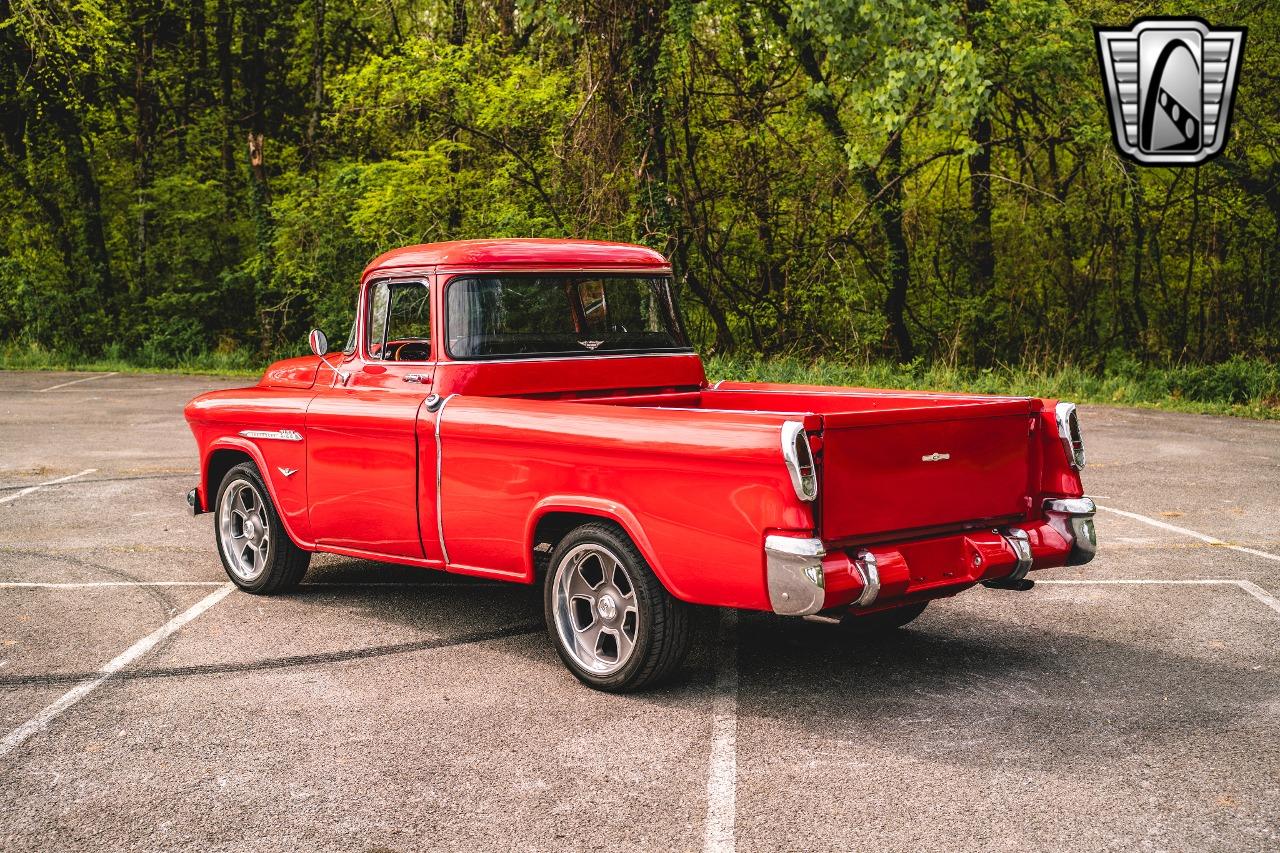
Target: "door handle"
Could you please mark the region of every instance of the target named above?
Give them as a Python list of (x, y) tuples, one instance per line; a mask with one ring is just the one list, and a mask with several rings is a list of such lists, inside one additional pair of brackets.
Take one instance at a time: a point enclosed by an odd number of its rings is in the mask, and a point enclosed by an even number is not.
[(416, 373), (409, 373), (402, 376), (402, 381), (407, 382), (423, 384), (430, 384), (431, 378), (425, 375)]

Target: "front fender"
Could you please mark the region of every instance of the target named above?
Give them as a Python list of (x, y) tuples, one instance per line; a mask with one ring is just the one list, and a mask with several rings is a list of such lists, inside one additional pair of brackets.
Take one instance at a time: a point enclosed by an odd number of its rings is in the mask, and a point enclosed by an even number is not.
[[(221, 450), (233, 450), (247, 454), (257, 467), (288, 536), (299, 547), (313, 549), (308, 512), (305, 473), (305, 444), (301, 442), (285, 447), (274, 448), (266, 452), (254, 441), (237, 435), (224, 435), (214, 439), (204, 446), (201, 465), (201, 489), (204, 508), (214, 511), (217, 484), (210, 481), (211, 461), (215, 453)], [(284, 475), (280, 468), (296, 471), (290, 478)]]

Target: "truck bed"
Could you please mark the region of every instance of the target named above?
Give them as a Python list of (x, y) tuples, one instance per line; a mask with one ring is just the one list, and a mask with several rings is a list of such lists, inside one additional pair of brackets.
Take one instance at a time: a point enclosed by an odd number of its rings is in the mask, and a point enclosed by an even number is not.
[(702, 390), (654, 389), (651, 393), (593, 400), (661, 408), (782, 415), (805, 423), (819, 468), (819, 530), (824, 542), (846, 545), (1009, 523), (1026, 517), (1040, 472), (1035, 433), (1043, 403), (1033, 398), (802, 386), (774, 386), (745, 383), (721, 383)]

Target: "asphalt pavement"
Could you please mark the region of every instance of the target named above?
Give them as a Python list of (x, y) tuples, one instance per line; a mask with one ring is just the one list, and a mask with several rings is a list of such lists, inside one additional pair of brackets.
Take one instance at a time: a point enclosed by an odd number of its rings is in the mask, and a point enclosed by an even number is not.
[(1099, 557), (1086, 567), (1039, 573), (1030, 593), (975, 590), (932, 605), (918, 621), (888, 640), (850, 640), (828, 625), (747, 613), (705, 619), (694, 653), (673, 684), (638, 696), (608, 696), (578, 685), (558, 661), (542, 630), (539, 590), (332, 556), (317, 556), (300, 591), (270, 598), (227, 590), (208, 515), (191, 518), (182, 497), (195, 481), (196, 449), (180, 410), (199, 391), (244, 383), (204, 377), (0, 372), (0, 851), (125, 851), (714, 850), (1280, 850), (1280, 423), (1082, 406), (1088, 453), (1085, 488), (1098, 502)]

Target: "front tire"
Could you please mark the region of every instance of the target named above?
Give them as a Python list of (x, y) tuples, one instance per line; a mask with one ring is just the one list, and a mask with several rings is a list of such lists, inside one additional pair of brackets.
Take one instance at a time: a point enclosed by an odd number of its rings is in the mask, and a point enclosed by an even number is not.
[(254, 594), (268, 594), (292, 590), (301, 581), (309, 565), (310, 553), (296, 546), (287, 534), (256, 466), (248, 461), (228, 470), (219, 487), (215, 504), (215, 534), (219, 553), (228, 576), (241, 589)]
[(548, 633), (562, 662), (580, 681), (596, 689), (618, 693), (638, 690), (661, 682), (681, 665), (690, 647), (693, 609), (669, 594), (630, 539), (611, 523), (587, 523), (571, 531), (554, 550), (544, 585), (544, 605)]

